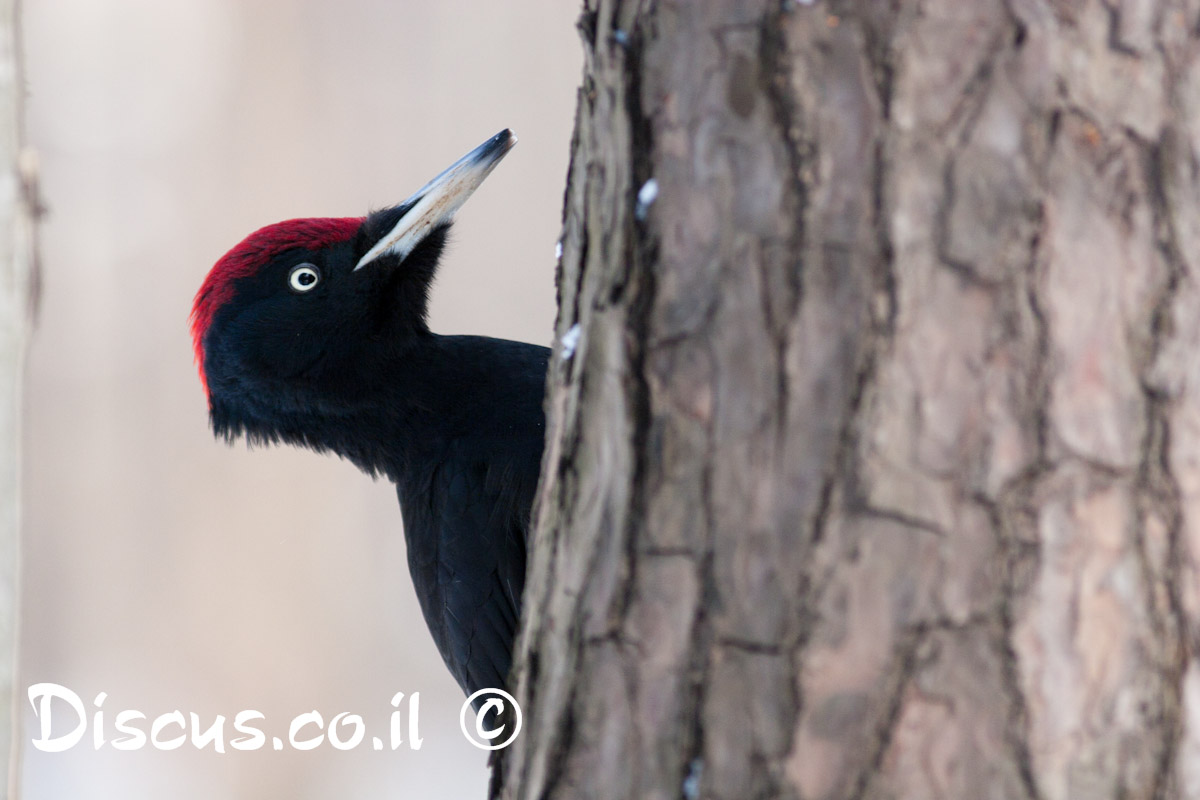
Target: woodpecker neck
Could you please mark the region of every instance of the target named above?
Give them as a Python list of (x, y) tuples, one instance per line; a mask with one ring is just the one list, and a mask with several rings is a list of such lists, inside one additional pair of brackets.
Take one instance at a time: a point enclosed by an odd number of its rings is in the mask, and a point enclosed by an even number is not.
[[(295, 411), (281, 411), (277, 405), (256, 404), (235, 410), (215, 404), (212, 412), (214, 429), (231, 439), (243, 432), (252, 443), (284, 441), (319, 451), (333, 451), (372, 475), (384, 474), (396, 484), (444, 460), (459, 443), (470, 442), (470, 451), (494, 459), (537, 458), (542, 444), (544, 421), (541, 403), (549, 350), (534, 345), (484, 337), (423, 334), (400, 354), (391, 355), (373, 368), (374, 376), (347, 376), (357, 391), (342, 397), (295, 404)], [(532, 440), (537, 451), (523, 452)]]

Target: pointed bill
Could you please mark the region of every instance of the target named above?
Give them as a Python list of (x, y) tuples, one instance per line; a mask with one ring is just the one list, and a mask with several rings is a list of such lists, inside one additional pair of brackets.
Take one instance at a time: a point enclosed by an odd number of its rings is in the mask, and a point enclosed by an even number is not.
[(385, 253), (404, 259), (435, 227), (451, 220), (453, 216), (516, 143), (517, 139), (509, 129), (505, 129), (457, 161), (405, 201), (409, 207), (394, 228), (386, 234), (364, 255), (354, 269), (360, 269)]

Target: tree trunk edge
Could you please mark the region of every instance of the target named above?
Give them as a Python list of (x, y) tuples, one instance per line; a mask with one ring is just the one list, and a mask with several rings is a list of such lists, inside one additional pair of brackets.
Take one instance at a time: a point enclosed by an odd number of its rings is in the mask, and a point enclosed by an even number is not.
[(0, 7), (0, 154), (7, 167), (0, 176), (0, 363), (6, 386), (0, 402), (0, 497), (0, 634), (0, 751), (9, 754), (3, 762), (3, 785), (9, 800), (19, 799), (23, 743), (22, 716), (23, 701), (18, 668), (21, 600), (21, 501), (23, 372), (37, 295), (36, 218), (39, 212), (36, 156), (24, 146), (23, 105), (26, 91), (22, 55), (20, 0), (4, 0)]

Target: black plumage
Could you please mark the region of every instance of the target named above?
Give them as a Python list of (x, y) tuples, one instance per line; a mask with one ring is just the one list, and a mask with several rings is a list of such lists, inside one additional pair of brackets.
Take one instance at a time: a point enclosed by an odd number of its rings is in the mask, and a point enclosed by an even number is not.
[(197, 355), (208, 392), (212, 427), (219, 436), (271, 443), (284, 442), (341, 455), (372, 475), (383, 475), (396, 484), (405, 529), (409, 566), (426, 623), (449, 669), (465, 692), (504, 687), (520, 615), (530, 517), (543, 444), (543, 388), (549, 350), (535, 345), (476, 336), (441, 336), (430, 331), (426, 322), (427, 298), (453, 213), (515, 142), (507, 130), (483, 145), (404, 203), (362, 218), (293, 220), (258, 230), (216, 263), (197, 296), (192, 320)]

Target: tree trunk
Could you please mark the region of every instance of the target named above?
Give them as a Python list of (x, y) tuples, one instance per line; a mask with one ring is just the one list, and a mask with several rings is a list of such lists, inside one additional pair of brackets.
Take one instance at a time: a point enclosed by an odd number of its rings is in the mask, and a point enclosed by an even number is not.
[(506, 798), (1151, 798), (1200, 796), (1200, 417), (1200, 0), (645, 1), (588, 0), (580, 25), (587, 59), (567, 193), (558, 335), (580, 326), (577, 346), (556, 348), (548, 394), (549, 427), (517, 680), (525, 731), (505, 756)]
[(4, 384), (0, 396), (0, 787), (4, 787), (9, 800), (17, 799), (21, 748), (20, 721), (23, 704), (16, 678), (16, 647), (18, 627), (20, 502), (21, 382), (31, 305), (33, 264), (33, 223), (36, 204), (34, 165), (29, 155), (22, 150), (21, 109), (25, 89), (20, 68), (18, 40), (18, 10), (16, 0), (0, 0), (0, 379)]

